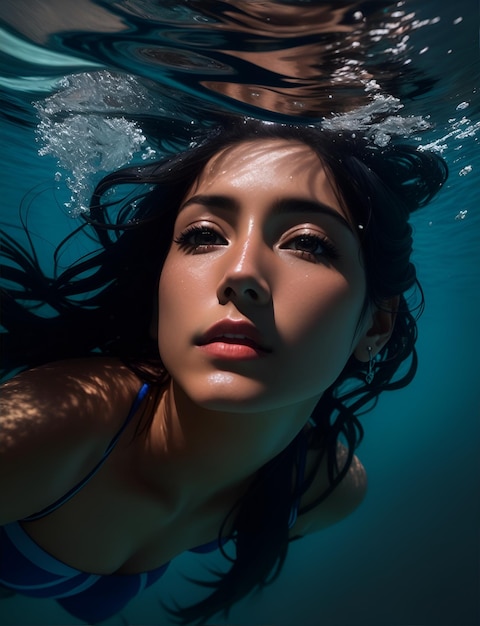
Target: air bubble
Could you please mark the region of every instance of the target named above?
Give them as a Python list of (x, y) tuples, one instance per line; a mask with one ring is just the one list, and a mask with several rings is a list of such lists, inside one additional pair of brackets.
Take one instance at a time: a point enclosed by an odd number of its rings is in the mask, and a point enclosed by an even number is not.
[(146, 160), (157, 157), (156, 156), (156, 152), (152, 147), (148, 146), (145, 151), (142, 155), (142, 160)]
[(469, 102), (465, 102), (465, 101), (457, 105), (456, 110), (463, 110), (467, 108), (469, 106)]

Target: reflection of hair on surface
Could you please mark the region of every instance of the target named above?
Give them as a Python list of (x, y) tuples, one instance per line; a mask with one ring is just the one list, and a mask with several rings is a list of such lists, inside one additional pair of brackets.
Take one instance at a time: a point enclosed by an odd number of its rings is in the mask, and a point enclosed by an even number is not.
[[(216, 79), (202, 78), (200, 83), (209, 89), (238, 101), (272, 112), (291, 116), (320, 117), (327, 116), (333, 111), (340, 113), (368, 104), (373, 93), (387, 93), (397, 97), (419, 95), (429, 90), (435, 82), (423, 75), (420, 69), (410, 66), (410, 48), (405, 44), (413, 28), (420, 28), (414, 12), (399, 10), (388, 3), (349, 3), (340, 7), (336, 4), (316, 6), (290, 5), (275, 3), (248, 3), (230, 2), (231, 9), (211, 26), (236, 35), (231, 44), (215, 51), (248, 64), (249, 71), (239, 72), (250, 80), (233, 80), (228, 76)], [(245, 45), (242, 36), (256, 36), (256, 46)], [(398, 81), (400, 67), (403, 79)]]

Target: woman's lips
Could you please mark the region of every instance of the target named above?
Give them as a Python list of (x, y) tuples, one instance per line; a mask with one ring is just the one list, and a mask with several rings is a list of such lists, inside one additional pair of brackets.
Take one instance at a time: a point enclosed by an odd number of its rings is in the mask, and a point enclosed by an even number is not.
[(242, 343), (240, 339), (234, 340), (227, 338), (218, 338), (218, 339), (209, 343), (200, 346), (201, 350), (213, 357), (224, 359), (241, 360), (257, 359), (267, 355), (268, 353), (250, 342)]
[(197, 344), (202, 350), (211, 356), (227, 359), (255, 359), (265, 356), (272, 351), (262, 344), (259, 331), (250, 322), (229, 320), (223, 320), (215, 324), (200, 337)]

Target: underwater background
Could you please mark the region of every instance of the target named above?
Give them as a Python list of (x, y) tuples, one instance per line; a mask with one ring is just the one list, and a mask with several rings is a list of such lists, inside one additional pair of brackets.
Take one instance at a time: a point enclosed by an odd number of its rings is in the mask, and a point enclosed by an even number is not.
[[(251, 596), (235, 607), (227, 621), (220, 617), (211, 623), (253, 626), (474, 626), (480, 624), (480, 327), (480, 164), (478, 140), (480, 130), (478, 6), (474, 0), (328, 2), (302, 1), (0, 0), (1, 180), (1, 219), (21, 241), (28, 242), (19, 225), (26, 220), (43, 266), (48, 269), (55, 246), (79, 225), (77, 220), (98, 177), (126, 163), (155, 158), (189, 145), (198, 129), (207, 128), (226, 115), (245, 115), (270, 120), (326, 125), (370, 134), (380, 146), (399, 136), (441, 153), (451, 169), (449, 180), (434, 202), (411, 217), (415, 233), (415, 259), (427, 307), (419, 322), (419, 371), (410, 387), (381, 397), (374, 410), (362, 418), (366, 436), (358, 452), (370, 478), (366, 502), (349, 518), (327, 530), (292, 544), (280, 579), (260, 594)], [(210, 567), (224, 567), (222, 556), (185, 554), (176, 559), (162, 579), (106, 624), (171, 624), (158, 599), (190, 603), (203, 593), (185, 577), (205, 578)], [(9, 626), (80, 624), (52, 602), (17, 596), (0, 600), (0, 625)], [(66, 246), (61, 259), (65, 265), (88, 250), (88, 240)]]

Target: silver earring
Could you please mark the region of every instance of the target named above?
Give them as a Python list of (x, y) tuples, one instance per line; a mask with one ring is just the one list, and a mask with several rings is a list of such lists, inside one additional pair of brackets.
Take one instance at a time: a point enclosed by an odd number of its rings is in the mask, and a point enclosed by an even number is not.
[(375, 374), (375, 361), (373, 356), (372, 355), (372, 348), (371, 346), (367, 346), (368, 354), (369, 355), (368, 370), (365, 376), (365, 380), (367, 384), (371, 384), (374, 378)]

